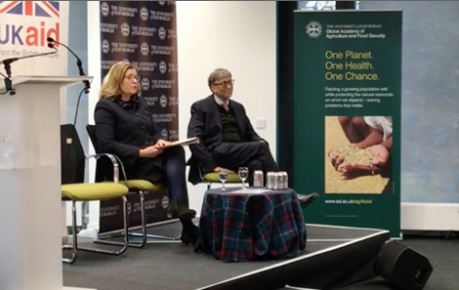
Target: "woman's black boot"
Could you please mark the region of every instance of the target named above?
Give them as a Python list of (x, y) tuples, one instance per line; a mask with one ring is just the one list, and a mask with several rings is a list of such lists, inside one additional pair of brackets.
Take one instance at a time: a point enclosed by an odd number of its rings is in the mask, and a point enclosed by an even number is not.
[(171, 198), (170, 201), (169, 205), (167, 209), (167, 217), (170, 218), (177, 218), (178, 213), (177, 212), (177, 198)]
[(179, 218), (181, 212), (189, 210), (188, 209), (188, 198), (184, 198), (180, 197), (180, 198), (175, 197), (170, 200), (170, 203), (167, 209), (167, 217), (170, 218)]

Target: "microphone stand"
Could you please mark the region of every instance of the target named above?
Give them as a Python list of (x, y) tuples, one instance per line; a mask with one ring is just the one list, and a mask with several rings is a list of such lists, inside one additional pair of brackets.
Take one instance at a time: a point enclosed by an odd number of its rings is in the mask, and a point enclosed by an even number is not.
[(12, 86), (11, 74), (11, 62), (13, 62), (13, 60), (5, 60), (4, 62), (3, 60), (4, 67), (6, 74), (4, 80), (6, 91), (5, 93), (9, 92), (10, 95), (14, 95), (16, 94), (15, 90)]
[(11, 63), (17, 61), (21, 59), (31, 58), (35, 57), (48, 55), (57, 53), (58, 51), (56, 48), (52, 47), (55, 51), (51, 52), (30, 55), (2, 60), (0, 62), (4, 64), (4, 68), (7, 75), (6, 76), (0, 73), (2, 75), (6, 78), (4, 79), (6, 91), (5, 93), (9, 92), (11, 96), (16, 94), (15, 90), (12, 86), (12, 82), (11, 77), (12, 73), (11, 72)]
[[(79, 71), (79, 75), (82, 76), (86, 76), (86, 75), (83, 70), (82, 66), (82, 62), (78, 57), (77, 60), (77, 64)], [(90, 84), (88, 80), (84, 80), (83, 83), (85, 87), (85, 93), (88, 94), (90, 89)]]
[[(80, 58), (66, 45), (62, 43), (57, 41), (53, 38), (52, 37), (48, 37), (47, 39), (48, 43), (49, 41), (48, 46), (53, 48), (55, 43), (61, 45), (65, 48), (75, 57), (77, 61), (76, 63), (79, 71), (79, 75), (82, 76), (86, 76), (86, 74), (85, 74), (82, 66), (82, 62)], [(82, 81), (85, 87), (84, 93), (88, 94), (90, 89), (90, 84), (88, 80), (83, 80), (85, 81)]]

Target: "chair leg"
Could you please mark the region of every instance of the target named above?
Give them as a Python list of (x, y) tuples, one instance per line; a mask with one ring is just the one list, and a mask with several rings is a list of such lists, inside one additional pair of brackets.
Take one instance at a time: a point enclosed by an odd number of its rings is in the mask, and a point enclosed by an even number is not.
[[(141, 220), (140, 232), (129, 231), (128, 235), (132, 237), (139, 237), (141, 238), (140, 242), (134, 242), (131, 240), (128, 244), (128, 246), (138, 248), (142, 248), (148, 243), (158, 243), (163, 242), (157, 240), (171, 240), (173, 241), (180, 240), (180, 235), (176, 237), (165, 236), (163, 235), (149, 234), (147, 231), (147, 223), (145, 205), (145, 191), (138, 191), (139, 195)], [(121, 245), (121, 242), (109, 241), (106, 240), (107, 239), (119, 236), (119, 234), (113, 234), (104, 238), (104, 240), (98, 240), (94, 242), (99, 243), (109, 243), (113, 245)], [(157, 239), (155, 240), (149, 240), (148, 238)], [(171, 221), (163, 222), (165, 223), (173, 222)]]
[(76, 218), (76, 201), (72, 201), (72, 230), (73, 244), (72, 246), (68, 245), (64, 245), (62, 249), (68, 250), (72, 250), (72, 253), (70, 258), (62, 258), (62, 262), (69, 264), (73, 264), (77, 257), (77, 250), (78, 246), (77, 239)]
[[(141, 213), (141, 224), (142, 230), (141, 239), (140, 243), (136, 243), (132, 242), (129, 243), (129, 246), (138, 248), (142, 248), (146, 245), (147, 241), (147, 235), (146, 220), (145, 205), (144, 207), (145, 201), (145, 196), (143, 191), (139, 191), (139, 197)], [(131, 236), (139, 236), (139, 234), (131, 232), (129, 232), (130, 237)]]
[[(128, 236), (141, 236), (142, 240), (141, 241), (137, 243), (138, 242), (129, 241), (128, 246), (138, 248), (142, 248), (146, 245), (147, 241), (146, 232), (147, 232), (146, 227), (146, 215), (145, 217), (144, 195), (143, 191), (139, 191), (139, 195), (141, 214), (141, 220), (142, 234), (130, 232), (129, 228), (124, 231), (128, 233)], [(109, 244), (114, 245), (121, 245), (125, 244), (123, 242), (109, 241), (106, 239), (117, 237), (121, 236), (119, 235), (121, 234), (117, 233), (104, 238), (104, 240), (99, 240), (101, 239), (94, 241), (97, 243)], [(129, 221), (129, 215), (127, 218), (128, 218)]]
[(87, 227), (89, 223), (89, 203), (88, 201), (84, 201), (83, 203), (82, 201), (81, 208), (82, 215), (81, 219), (82, 225), (82, 229), (87, 229)]
[[(93, 241), (96, 243), (110, 245), (121, 245), (121, 249), (111, 250), (104, 249), (85, 247), (78, 247), (76, 228), (76, 202), (72, 201), (73, 208), (72, 206), (73, 234), (73, 247), (71, 247), (73, 250), (73, 254), (71, 259), (63, 259), (63, 262), (71, 264), (76, 260), (78, 250), (113, 255), (121, 255), (127, 250), (129, 242), (128, 235), (128, 227), (129, 220), (127, 214), (127, 200), (126, 196), (122, 196), (123, 204), (123, 212), (124, 228), (123, 241), (122, 243), (102, 240), (97, 239)], [(67, 250), (70, 246), (64, 246)]]
[(142, 239), (142, 240), (140, 244), (136, 244), (130, 243), (130, 246), (139, 247), (139, 248), (143, 247), (146, 243), (156, 243), (160, 241), (152, 241), (147, 239), (150, 238), (165, 240), (170, 240), (174, 241), (180, 239), (180, 236), (176, 237), (171, 237), (162, 235), (150, 234), (147, 231), (147, 222), (146, 218), (145, 201), (145, 194), (143, 191), (139, 191), (139, 196), (141, 212), (141, 232), (139, 233), (134, 232), (130, 232), (130, 236), (134, 236), (139, 237), (139, 235)]

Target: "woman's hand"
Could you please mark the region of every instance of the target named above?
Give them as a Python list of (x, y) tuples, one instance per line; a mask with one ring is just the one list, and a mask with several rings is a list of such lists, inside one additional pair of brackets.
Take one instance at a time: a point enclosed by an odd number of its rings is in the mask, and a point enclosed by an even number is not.
[(159, 139), (154, 146), (159, 149), (167, 147), (171, 145), (171, 142), (161, 139)]
[(139, 157), (144, 158), (154, 158), (160, 155), (163, 151), (163, 149), (159, 148), (155, 145), (151, 146), (149, 146), (145, 148), (139, 150)]

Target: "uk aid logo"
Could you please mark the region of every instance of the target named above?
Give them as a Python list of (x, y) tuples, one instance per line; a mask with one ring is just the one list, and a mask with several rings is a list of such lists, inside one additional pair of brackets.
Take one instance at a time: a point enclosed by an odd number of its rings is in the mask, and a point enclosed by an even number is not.
[(59, 42), (60, 30), (60, 5), (59, 1), (0, 1), (0, 18), (5, 21), (0, 24), (0, 44), (4, 45), (8, 44), (13, 45), (18, 45), (32, 47), (42, 47), (47, 46), (47, 37), (51, 37)]

